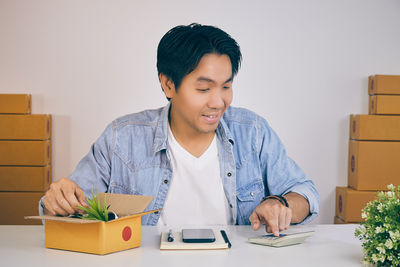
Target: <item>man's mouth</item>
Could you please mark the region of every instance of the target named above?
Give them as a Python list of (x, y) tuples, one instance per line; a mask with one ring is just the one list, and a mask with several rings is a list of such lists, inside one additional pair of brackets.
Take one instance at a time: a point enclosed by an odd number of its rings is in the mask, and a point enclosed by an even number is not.
[(215, 123), (217, 122), (219, 117), (218, 114), (209, 115), (203, 114), (205, 115), (202, 115), (206, 121), (206, 122), (211, 123)]

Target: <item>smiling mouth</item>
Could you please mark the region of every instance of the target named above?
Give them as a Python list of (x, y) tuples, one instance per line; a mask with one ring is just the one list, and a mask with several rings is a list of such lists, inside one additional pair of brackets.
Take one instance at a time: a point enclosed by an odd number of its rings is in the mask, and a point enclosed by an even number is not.
[(202, 115), (205, 121), (209, 124), (214, 124), (218, 122), (219, 120), (219, 116), (218, 114), (214, 115), (204, 115), (206, 114)]

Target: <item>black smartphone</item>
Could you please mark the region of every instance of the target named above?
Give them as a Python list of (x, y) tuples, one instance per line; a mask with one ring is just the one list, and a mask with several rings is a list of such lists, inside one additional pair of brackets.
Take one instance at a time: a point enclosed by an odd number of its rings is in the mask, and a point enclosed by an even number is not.
[(182, 238), (183, 242), (188, 243), (210, 243), (215, 242), (215, 238), (214, 233), (212, 229), (182, 229)]

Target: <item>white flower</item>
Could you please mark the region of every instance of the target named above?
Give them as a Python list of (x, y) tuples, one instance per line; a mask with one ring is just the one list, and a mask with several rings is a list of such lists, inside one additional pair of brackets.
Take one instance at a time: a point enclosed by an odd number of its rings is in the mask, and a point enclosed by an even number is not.
[(377, 249), (381, 254), (385, 254), (386, 251), (384, 247), (377, 247)]
[(393, 247), (393, 243), (391, 239), (387, 239), (385, 243), (385, 245), (388, 249), (392, 249)]
[(362, 212), (361, 216), (363, 219), (367, 218), (367, 214), (364, 212)]
[(377, 228), (376, 226), (375, 233), (377, 233), (378, 234), (383, 232), (383, 228), (379, 226)]
[(386, 195), (390, 198), (392, 198), (394, 196), (394, 192), (390, 191), (386, 192)]
[(392, 184), (390, 184), (386, 187), (390, 190), (394, 190), (394, 185)]
[(376, 263), (378, 262), (378, 259), (376, 254), (373, 254), (372, 257), (373, 262)]
[(383, 210), (383, 205), (384, 204), (380, 203), (377, 208), (381, 213)]

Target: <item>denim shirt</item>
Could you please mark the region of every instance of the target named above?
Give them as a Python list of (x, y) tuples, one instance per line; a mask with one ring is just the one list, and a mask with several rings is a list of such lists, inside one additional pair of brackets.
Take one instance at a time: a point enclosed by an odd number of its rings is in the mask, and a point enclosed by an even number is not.
[[(310, 222), (319, 212), (319, 195), (312, 181), (308, 179), (294, 161), (287, 156), (285, 149), (277, 135), (270, 127), (265, 119), (246, 109), (241, 108), (229, 107), (224, 114), (220, 121), (216, 131), (220, 168), (220, 173), (226, 197), (230, 206), (234, 224), (250, 224), (249, 217), (265, 195), (281, 195), (291, 192), (295, 192), (303, 196), (308, 200), (310, 207), (310, 214), (302, 223)], [(168, 113), (170, 104), (163, 108), (127, 115), (113, 121), (92, 146), (89, 152), (79, 163), (76, 169), (69, 178), (74, 181), (85, 191), (86, 195), (90, 195), (91, 191), (152, 196), (155, 197), (145, 210), (153, 210), (163, 208), (172, 176), (172, 170), (167, 151), (169, 148), (167, 136)], [(142, 225), (156, 225), (160, 216), (160, 212), (142, 216)], [(40, 207), (40, 213), (43, 214), (43, 198)]]

